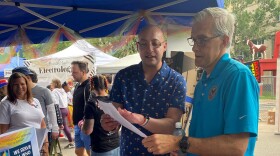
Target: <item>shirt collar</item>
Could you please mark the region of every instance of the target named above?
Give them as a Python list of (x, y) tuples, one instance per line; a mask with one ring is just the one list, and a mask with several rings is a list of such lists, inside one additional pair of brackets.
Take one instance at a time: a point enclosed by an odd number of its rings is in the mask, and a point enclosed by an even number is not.
[[(209, 77), (210, 78), (214, 78), (218, 76), (224, 68), (228, 62), (229, 62), (230, 58), (228, 53), (227, 53), (223, 54), (223, 55), (216, 64)], [(203, 73), (202, 79), (207, 79), (207, 74), (205, 70)]]
[(161, 68), (158, 72), (159, 76), (163, 77), (167, 77), (170, 70), (169, 66), (167, 65), (165, 61), (163, 61), (163, 64)]
[[(170, 70), (169, 66), (167, 65), (165, 61), (164, 60), (162, 66), (153, 79), (155, 79), (157, 77), (167, 77)], [(141, 76), (142, 74), (142, 78), (145, 79), (143, 70), (142, 61), (138, 64), (138, 71), (140, 74)], [(153, 82), (154, 81), (150, 82), (153, 83)]]
[(86, 80), (79, 85), (80, 86), (84, 86), (90, 81), (88, 79)]

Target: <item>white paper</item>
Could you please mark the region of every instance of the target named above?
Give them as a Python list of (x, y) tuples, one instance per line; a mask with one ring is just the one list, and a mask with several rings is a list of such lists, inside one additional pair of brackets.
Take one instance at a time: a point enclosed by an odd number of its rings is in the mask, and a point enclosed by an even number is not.
[(47, 138), (47, 134), (48, 130), (45, 128), (43, 129), (36, 129), (37, 140), (38, 142), (38, 147), (41, 149), (45, 140), (46, 136)]
[(142, 137), (148, 137), (145, 134), (138, 129), (132, 124), (123, 117), (121, 116), (117, 110), (113, 105), (112, 103), (106, 103), (98, 100), (98, 104), (100, 108), (101, 109), (107, 114), (111, 116), (114, 120), (118, 121), (119, 123), (133, 132), (137, 134)]

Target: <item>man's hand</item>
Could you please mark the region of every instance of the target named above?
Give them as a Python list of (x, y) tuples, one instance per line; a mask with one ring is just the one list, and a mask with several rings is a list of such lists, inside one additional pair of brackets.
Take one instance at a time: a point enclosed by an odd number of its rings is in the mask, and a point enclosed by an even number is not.
[(58, 138), (59, 134), (59, 132), (52, 132), (52, 139), (54, 140)]
[(155, 134), (150, 136), (149, 136), (145, 138), (142, 140), (142, 144), (147, 148), (148, 152), (155, 154), (165, 154), (170, 153), (170, 152), (179, 150), (179, 143), (182, 137), (183, 136), (177, 136), (162, 134)]
[(78, 123), (78, 127), (81, 129), (84, 123), (84, 120), (80, 120)]
[(144, 116), (140, 114), (129, 112), (131, 111), (128, 111), (125, 109), (118, 108), (118, 112), (127, 120), (131, 123), (135, 124), (142, 125), (144, 124), (146, 120)]
[(110, 132), (108, 131), (112, 131), (119, 127), (120, 124), (112, 118), (111, 119), (110, 115), (106, 114), (103, 114), (101, 117), (100, 121), (101, 125), (101, 126), (104, 130)]

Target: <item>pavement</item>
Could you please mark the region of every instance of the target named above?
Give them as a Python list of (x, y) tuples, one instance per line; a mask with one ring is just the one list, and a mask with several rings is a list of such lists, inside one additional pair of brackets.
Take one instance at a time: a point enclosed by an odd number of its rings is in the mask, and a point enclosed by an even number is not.
[[(75, 149), (74, 148), (70, 149), (64, 149), (64, 147), (68, 145), (69, 142), (68, 141), (66, 137), (63, 137), (59, 138), (59, 139), (62, 151), (63, 156), (76, 156), (75, 151)], [(73, 131), (71, 132), (72, 136), (74, 136)]]
[[(275, 130), (275, 125), (266, 124), (268, 123), (266, 122), (259, 122), (259, 135), (258, 139), (256, 143), (255, 152), (255, 156), (280, 156), (280, 135), (276, 135)], [(60, 143), (62, 148), (62, 152), (63, 156), (75, 156), (75, 152), (73, 147), (73, 149), (63, 149), (68, 143), (67, 139), (63, 137), (64, 138), (60, 138)]]
[(256, 143), (255, 152), (255, 156), (280, 156), (280, 135), (277, 135), (275, 132), (275, 125), (270, 125), (265, 122), (259, 122), (259, 135), (258, 139)]
[[(260, 99), (260, 115), (259, 130), (258, 139), (256, 143), (255, 150), (255, 156), (280, 156), (280, 135), (276, 135), (275, 130), (275, 125), (267, 124), (267, 114), (268, 110), (275, 108), (275, 105), (276, 101), (274, 100), (266, 100)], [(68, 143), (67, 139), (65, 137), (61, 137), (63, 138), (60, 138), (60, 142), (63, 156), (75, 156), (75, 152), (74, 148), (72, 149), (63, 149)], [(73, 137), (73, 133), (72, 131), (72, 135)]]

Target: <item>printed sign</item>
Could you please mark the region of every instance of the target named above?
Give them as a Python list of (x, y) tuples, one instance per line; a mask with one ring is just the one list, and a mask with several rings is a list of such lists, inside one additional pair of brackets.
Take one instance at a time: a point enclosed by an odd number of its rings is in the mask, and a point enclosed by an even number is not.
[(4, 77), (8, 78), (9, 77), (10, 77), (12, 73), (12, 69), (4, 69)]
[(260, 65), (259, 60), (254, 60), (256, 61), (245, 62), (244, 64), (250, 69), (252, 73), (260, 84), (261, 80), (260, 67)]
[(43, 139), (46, 134), (47, 131), (45, 130), (44, 134), (39, 134), (44, 137), (39, 139), (41, 139), (42, 140), (37, 140), (37, 137), (35, 128), (27, 127), (29, 128), (25, 128), (18, 130), (6, 133), (0, 135), (0, 156), (39, 156), (40, 154), (38, 141), (40, 142), (40, 145), (42, 145)]
[(29, 67), (28, 68), (33, 70), (37, 73), (38, 77), (38, 82), (41, 86), (45, 86), (49, 85), (54, 78), (58, 79), (62, 82), (66, 81), (72, 78), (71, 73), (71, 63), (74, 61), (83, 61), (88, 63), (89, 73), (88, 71), (88, 76), (91, 76), (95, 74), (95, 66), (94, 68), (95, 61), (94, 57), (90, 55), (85, 55), (87, 56), (83, 56), (72, 58), (74, 57), (66, 58), (62, 58), (64, 59), (58, 58), (39, 59), (29, 60), (25, 61), (25, 66)]
[(29, 142), (22, 144), (16, 147), (12, 148), (9, 150), (10, 156), (33, 156), (32, 147), (30, 140)]

